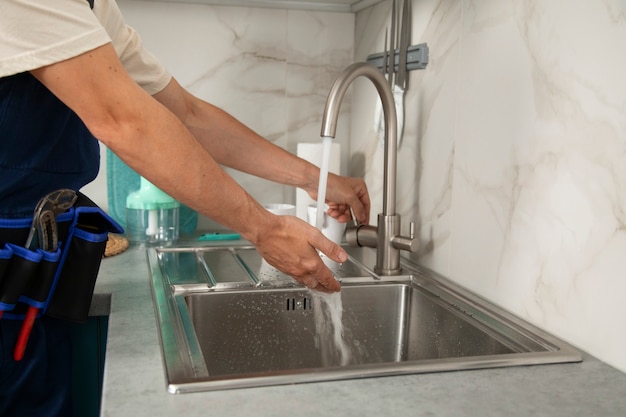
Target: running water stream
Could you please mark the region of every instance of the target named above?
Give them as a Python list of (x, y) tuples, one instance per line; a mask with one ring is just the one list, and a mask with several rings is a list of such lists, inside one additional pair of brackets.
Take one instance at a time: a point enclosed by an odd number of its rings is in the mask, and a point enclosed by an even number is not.
[[(351, 350), (344, 337), (342, 296), (340, 292), (329, 294), (321, 292), (314, 292), (315, 313), (316, 331), (320, 341), (330, 343), (326, 339), (325, 335), (332, 334), (332, 339), (339, 355), (339, 361), (340, 365), (345, 366), (350, 362), (351, 356)], [(316, 219), (316, 227), (322, 231), (324, 221), (325, 205), (330, 153), (332, 142), (332, 137), (323, 137), (322, 159), (320, 166)]]
[(328, 174), (329, 167), (330, 153), (332, 142), (332, 137), (324, 137), (323, 140), (322, 157), (320, 166), (320, 170), (318, 188), (318, 193), (316, 217), (316, 227), (321, 230), (323, 226), (326, 194)]

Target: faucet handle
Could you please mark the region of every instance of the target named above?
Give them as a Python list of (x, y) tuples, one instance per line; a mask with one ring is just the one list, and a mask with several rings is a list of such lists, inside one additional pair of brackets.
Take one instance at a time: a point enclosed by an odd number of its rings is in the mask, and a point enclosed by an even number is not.
[(409, 237), (401, 236), (395, 236), (392, 240), (392, 244), (396, 249), (405, 250), (411, 252), (416, 252), (419, 248), (419, 240), (415, 238), (415, 223), (410, 221), (409, 230)]

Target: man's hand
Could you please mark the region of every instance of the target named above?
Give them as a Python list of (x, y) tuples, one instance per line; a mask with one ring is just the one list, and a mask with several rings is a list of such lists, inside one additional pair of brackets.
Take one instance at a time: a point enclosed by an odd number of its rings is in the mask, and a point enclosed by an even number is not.
[(324, 237), (320, 231), (296, 217), (288, 216), (278, 216), (270, 214), (271, 218), (262, 228), (258, 239), (254, 243), (258, 251), (267, 262), (309, 288), (326, 292), (335, 292), (341, 289), (340, 283), (335, 279), (332, 273), (322, 261), (317, 251), (318, 250), (334, 261), (340, 263), (347, 261), (347, 254), (341, 247)]
[[(338, 176), (329, 172), (326, 196), (327, 203), (329, 207), (328, 214), (341, 222), (348, 222), (352, 218), (350, 208), (359, 222), (365, 224), (369, 224), (370, 208), (370, 200), (366, 184), (362, 179), (358, 178)], [(317, 190), (308, 192), (315, 201), (317, 198)]]

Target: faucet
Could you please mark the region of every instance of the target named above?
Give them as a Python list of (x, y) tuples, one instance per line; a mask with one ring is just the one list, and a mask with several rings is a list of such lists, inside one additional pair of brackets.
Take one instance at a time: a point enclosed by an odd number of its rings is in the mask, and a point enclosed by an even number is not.
[(396, 207), (397, 133), (397, 116), (393, 94), (387, 80), (381, 71), (371, 64), (360, 62), (349, 66), (338, 76), (330, 90), (327, 100), (322, 121), (321, 136), (335, 138), (339, 109), (347, 89), (356, 78), (363, 76), (369, 79), (375, 86), (382, 103), (385, 124), (384, 143), (384, 169), (383, 212), (379, 214), (377, 219), (378, 223), (377, 227), (359, 224), (355, 220), (346, 229), (346, 240), (352, 245), (371, 247), (377, 249), (376, 264), (373, 271), (379, 275), (399, 275), (402, 271), (399, 260), (401, 250), (416, 252), (419, 246), (419, 242), (415, 237), (415, 224), (411, 221), (409, 237), (400, 236), (401, 216), (395, 213)]

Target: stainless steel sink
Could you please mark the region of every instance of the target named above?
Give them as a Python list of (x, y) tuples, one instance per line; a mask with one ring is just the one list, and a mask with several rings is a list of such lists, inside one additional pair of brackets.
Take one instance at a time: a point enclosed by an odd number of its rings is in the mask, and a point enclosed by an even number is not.
[[(368, 267), (374, 263), (375, 252), (366, 248), (346, 248), (352, 256), (342, 265), (327, 263), (342, 282), (342, 292), (332, 297), (310, 291), (266, 264), (251, 246), (206, 246), (200, 247), (148, 249), (151, 274), (169, 392), (176, 393), (414, 373), (581, 361), (581, 355), (569, 345), (479, 298), (436, 274), (409, 263), (403, 263), (403, 276), (379, 277)], [(338, 313), (336, 301), (341, 301), (342, 316), (337, 329), (331, 317)], [(341, 329), (343, 337), (335, 338)]]

